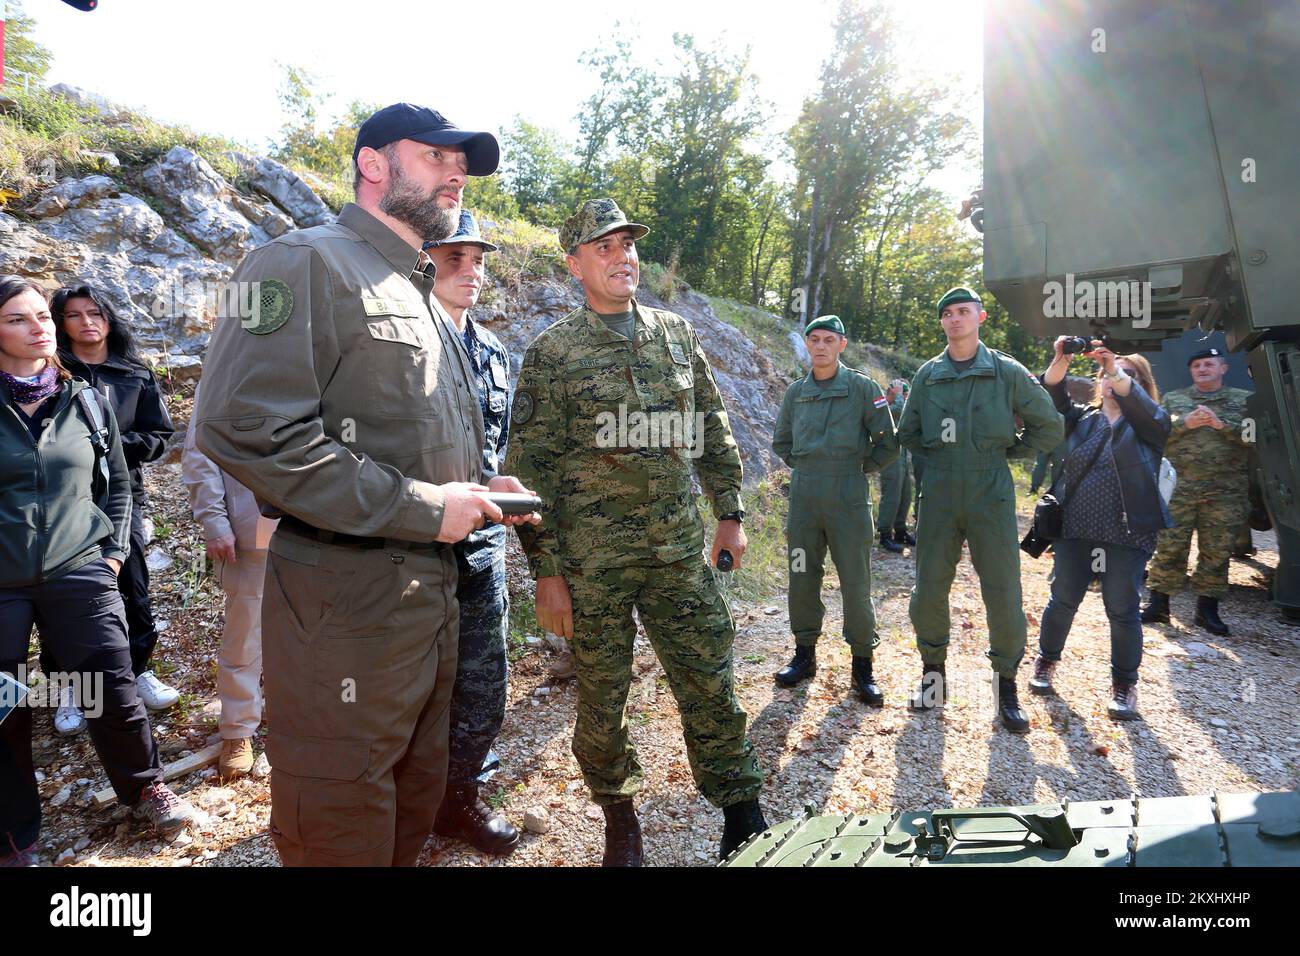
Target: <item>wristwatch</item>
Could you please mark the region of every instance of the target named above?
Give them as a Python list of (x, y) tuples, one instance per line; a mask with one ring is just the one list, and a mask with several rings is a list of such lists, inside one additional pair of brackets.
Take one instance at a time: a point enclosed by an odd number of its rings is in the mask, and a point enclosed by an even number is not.
[(1117, 366), (1113, 373), (1107, 373), (1107, 377), (1114, 382), (1117, 382), (1126, 377), (1128, 377), (1126, 372), (1121, 368)]
[(739, 523), (743, 523), (745, 512), (741, 510), (730, 512), (719, 517), (719, 521), (733, 520)]

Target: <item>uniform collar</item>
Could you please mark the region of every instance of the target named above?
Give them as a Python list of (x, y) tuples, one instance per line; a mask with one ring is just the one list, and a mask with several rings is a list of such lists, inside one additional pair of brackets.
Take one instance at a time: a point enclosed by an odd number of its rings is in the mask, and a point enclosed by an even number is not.
[(1205, 399), (1213, 399), (1221, 396), (1228, 390), (1229, 386), (1226, 383), (1216, 390), (1209, 392), (1202, 392), (1194, 384), (1189, 387), (1190, 394), (1194, 397)]
[(807, 374), (802, 381), (801, 396), (808, 398), (840, 396), (848, 394), (848, 378), (851, 372), (842, 362), (837, 362), (837, 373), (826, 386), (819, 385), (815, 379), (811, 370)]
[[(588, 327), (598, 344), (615, 344), (625, 342), (623, 337), (608, 327), (588, 302), (584, 301), (583, 310)], [(652, 314), (642, 311), (634, 297), (629, 304), (634, 317), (633, 342), (638, 346), (653, 337), (658, 328), (659, 324)]]
[(963, 372), (958, 372), (953, 364), (946, 347), (936, 363), (930, 375), (930, 381), (939, 381), (955, 379), (969, 375), (990, 376), (995, 375), (996, 371), (991, 354), (982, 341), (978, 345), (973, 364)]
[(400, 275), (411, 277), (414, 273), (424, 272), (431, 281), (436, 271), (431, 259), (422, 250), (416, 250), (384, 223), (355, 203), (346, 203), (338, 216), (338, 222), (358, 235), (380, 253)]

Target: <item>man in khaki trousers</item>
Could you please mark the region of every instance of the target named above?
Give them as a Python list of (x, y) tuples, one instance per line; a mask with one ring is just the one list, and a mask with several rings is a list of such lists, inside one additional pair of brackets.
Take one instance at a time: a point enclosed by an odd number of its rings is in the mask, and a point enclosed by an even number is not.
[(182, 460), (182, 479), (188, 490), (193, 516), (203, 526), (207, 553), (214, 563), (214, 575), (227, 596), (216, 683), (221, 709), (219, 724), (222, 746), (218, 767), (222, 781), (248, 773), (255, 763), (251, 740), (262, 718), (261, 674), (262, 670), (261, 609), (269, 541), (278, 521), (262, 517), (253, 493), (208, 458), (196, 447), (192, 417), (185, 436)]

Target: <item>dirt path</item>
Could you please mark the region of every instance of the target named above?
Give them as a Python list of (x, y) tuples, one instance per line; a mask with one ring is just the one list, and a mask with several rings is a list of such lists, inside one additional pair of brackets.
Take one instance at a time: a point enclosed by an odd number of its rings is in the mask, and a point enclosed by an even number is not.
[[(1297, 787), (1300, 771), (1300, 631), (1283, 623), (1268, 602), (1264, 576), (1277, 561), (1272, 535), (1257, 534), (1258, 558), (1232, 564), (1232, 591), (1223, 608), (1233, 636), (1217, 640), (1191, 626), (1191, 596), (1174, 599), (1174, 626), (1148, 628), (1139, 702), (1145, 721), (1118, 726), (1105, 717), (1110, 641), (1099, 593), (1091, 593), (1080, 610), (1059, 674), (1060, 699), (1048, 702), (1021, 692), (1034, 727), (1024, 738), (995, 729), (985, 654), (987, 640), (977, 580), (964, 559), (953, 592), (954, 639), (948, 662), (954, 698), (944, 712), (913, 716), (905, 705), (920, 669), (907, 615), (912, 555), (875, 555), (875, 591), (882, 638), (875, 669), (888, 703), (873, 711), (849, 696), (849, 649), (839, 638), (839, 594), (827, 587), (827, 637), (819, 651), (819, 672), (810, 685), (791, 691), (777, 689), (770, 678), (791, 652), (783, 594), (759, 604), (735, 604), (737, 685), (769, 781), (763, 800), (769, 821), (792, 818), (809, 805), (826, 812), (1104, 798), (1135, 793), (1146, 796)], [(41, 857), (84, 865), (276, 865), (266, 830), (270, 807), (267, 780), (250, 778), (219, 788), (210, 770), (181, 779), (175, 787), (207, 810), (207, 823), (170, 844), (143, 833), (121, 808), (91, 809), (87, 795), (106, 783), (86, 737), (57, 738), (48, 712), (37, 712), (35, 750), (46, 814)], [(528, 810), (545, 812), (548, 832), (527, 835), (505, 866), (586, 865), (598, 862), (602, 847), (602, 815), (588, 800), (570, 746), (575, 704), (574, 684), (552, 684), (546, 675), (551, 653), (537, 644), (512, 665), (509, 709), (497, 748), (503, 768), (486, 790), (518, 824)], [(175, 467), (153, 469), (153, 517), (173, 566), (155, 575), (159, 617), (169, 621), (157, 657), (175, 665), (169, 678), (186, 692), (182, 705), (154, 723), (166, 761), (203, 746), (215, 727), (214, 656), (220, 627), (220, 595), (207, 580), (196, 583), (201, 541), (187, 513)], [(722, 816), (695, 794), (674, 702), (648, 644), (640, 638), (629, 706), (632, 734), (647, 776), (640, 804), (648, 863), (656, 865), (709, 865), (715, 861)], [(1023, 579), (1032, 646), (1047, 597), (1050, 560), (1024, 560)], [(430, 865), (501, 864), (435, 836), (422, 857)], [(51, 803), (65, 787), (70, 795), (59, 807)]]

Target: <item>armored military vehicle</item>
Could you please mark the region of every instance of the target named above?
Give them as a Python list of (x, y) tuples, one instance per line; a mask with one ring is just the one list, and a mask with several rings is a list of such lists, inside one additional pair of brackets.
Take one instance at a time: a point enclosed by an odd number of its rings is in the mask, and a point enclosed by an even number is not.
[(1128, 799), (1020, 806), (850, 815), (813, 815), (774, 826), (737, 849), (722, 865), (729, 867), (945, 867), (984, 866), (1155, 867), (1300, 866), (1300, 793), (1290, 792)]
[(1163, 388), (1186, 386), (1185, 357), (1207, 335), (1222, 330), (1221, 341), (1248, 361), (1250, 382), (1242, 381), (1239, 360), (1228, 384), (1253, 387), (1250, 411), (1256, 426), (1256, 474), (1280, 547), (1272, 597), (1289, 617), (1300, 616), (1300, 313), (1296, 305), (1300, 244), (1293, 221), (1300, 195), (1300, 0), (1082, 0), (1066, 4), (1024, 0), (987, 0), (984, 46), (984, 178), (973, 220), (984, 233), (984, 283), (1018, 323), (1045, 339), (1064, 334), (1104, 337), (1115, 350), (1149, 350)]

